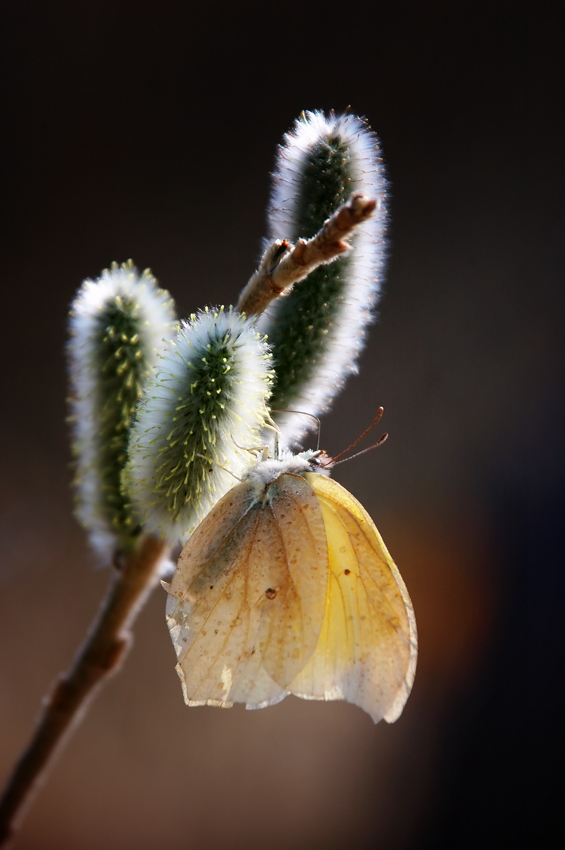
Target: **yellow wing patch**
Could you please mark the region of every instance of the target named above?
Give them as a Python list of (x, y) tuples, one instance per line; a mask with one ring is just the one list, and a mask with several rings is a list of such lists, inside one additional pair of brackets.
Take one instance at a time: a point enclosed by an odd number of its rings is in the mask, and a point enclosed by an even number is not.
[(382, 718), (392, 723), (399, 717), (413, 684), (417, 655), (416, 625), (412, 605), (404, 583), (369, 515), (350, 493), (333, 480), (315, 473), (305, 475), (318, 498), (325, 525), (329, 559), (329, 577), (323, 626), (316, 651), (288, 689), (301, 698), (327, 700), (344, 699), (361, 707), (377, 722)]
[(169, 591), (167, 619), (178, 659), (177, 670), (181, 679), (186, 702), (190, 705), (204, 704), (228, 707), (234, 702), (243, 702), (253, 709), (275, 703), (287, 695), (289, 685), (306, 664), (316, 649), (323, 623), (328, 577), (328, 559), (325, 527), (320, 504), (310, 485), (300, 476), (285, 473), (268, 485), (265, 496), (251, 483), (245, 482), (233, 488), (212, 510), (194, 533), (182, 552)]

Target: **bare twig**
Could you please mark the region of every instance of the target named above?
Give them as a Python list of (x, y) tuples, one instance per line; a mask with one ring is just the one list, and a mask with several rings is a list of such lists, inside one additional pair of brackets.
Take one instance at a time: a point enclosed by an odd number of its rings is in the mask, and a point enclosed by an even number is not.
[(249, 315), (262, 313), (268, 304), (291, 286), (304, 278), (318, 266), (330, 262), (349, 250), (351, 246), (345, 241), (359, 224), (371, 217), (378, 203), (360, 193), (354, 193), (324, 224), (320, 231), (312, 238), (308, 240), (300, 239), (294, 247), (286, 241), (275, 241), (266, 251), (257, 270), (252, 276), (240, 296), (237, 309)]
[(72, 730), (81, 720), (91, 700), (103, 682), (118, 670), (131, 643), (130, 628), (146, 599), (158, 580), (159, 566), (165, 554), (165, 543), (153, 537), (144, 537), (134, 552), (123, 557), (121, 563), (117, 564), (105, 599), (90, 630), (69, 671), (58, 679), (45, 699), (30, 743), (17, 762), (0, 801), (0, 848), (8, 847), (32, 799), (44, 780), (48, 770)]

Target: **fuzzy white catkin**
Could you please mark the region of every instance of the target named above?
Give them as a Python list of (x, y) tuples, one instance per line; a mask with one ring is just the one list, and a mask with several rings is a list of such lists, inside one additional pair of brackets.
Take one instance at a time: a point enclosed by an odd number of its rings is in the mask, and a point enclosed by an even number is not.
[[(124, 465), (126, 440), (136, 402), (140, 396), (142, 383), (155, 368), (158, 352), (164, 348), (164, 338), (172, 335), (176, 326), (174, 304), (168, 292), (159, 288), (153, 275), (147, 270), (140, 274), (130, 261), (121, 265), (114, 264), (97, 279), (84, 281), (72, 304), (70, 313), (68, 355), (70, 375), (70, 417), (76, 468), (77, 516), (89, 533), (91, 544), (101, 558), (107, 562), (132, 532), (128, 508), (122, 501), (119, 487), (120, 465)], [(124, 322), (130, 330), (128, 339), (123, 332)]]
[(255, 323), (236, 311), (220, 309), (201, 312), (182, 324), (180, 331), (162, 356), (158, 370), (146, 386), (130, 439), (127, 485), (147, 530), (158, 534), (170, 543), (184, 542), (211, 508), (237, 481), (255, 460), (256, 453), (248, 451), (258, 446), (267, 411), (266, 402), (270, 393), (272, 363), (265, 341), (257, 332)]
[[(351, 242), (353, 248), (346, 257), (315, 271), (286, 297), (277, 299), (259, 320), (258, 326), (273, 345), (276, 377), (271, 406), (300, 411), (276, 416), (285, 443), (297, 443), (312, 423), (303, 413), (318, 415), (326, 410), (350, 374), (358, 371), (357, 361), (364, 344), (367, 326), (373, 319), (385, 266), (386, 182), (377, 139), (364, 120), (353, 115), (325, 114), (317, 111), (304, 113), (284, 139), (277, 157), (268, 212), (269, 238), (295, 241), (301, 237), (311, 237), (315, 232), (305, 232), (317, 219), (316, 228), (354, 192), (361, 192), (378, 202), (375, 214), (358, 228)], [(315, 299), (319, 280), (322, 297), (319, 307), (311, 307), (309, 291)], [(330, 167), (322, 161), (327, 154)]]

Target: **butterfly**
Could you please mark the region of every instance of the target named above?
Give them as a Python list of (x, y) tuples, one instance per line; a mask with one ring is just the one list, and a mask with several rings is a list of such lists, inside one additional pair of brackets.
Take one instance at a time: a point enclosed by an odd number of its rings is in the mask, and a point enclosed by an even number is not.
[(245, 703), (248, 709), (272, 706), (290, 694), (313, 700), (345, 700), (362, 708), (375, 721), (393, 722), (400, 716), (413, 684), (417, 655), (417, 635), (413, 608), (405, 584), (369, 514), (347, 490), (328, 476), (329, 458), (323, 451), (306, 451), (295, 454), (285, 451), (276, 459), (258, 460), (241, 483), (234, 486), (214, 507), (197, 528), (182, 551), (168, 591), (167, 622), (178, 659), (177, 668), (187, 705), (230, 707), (235, 702)]

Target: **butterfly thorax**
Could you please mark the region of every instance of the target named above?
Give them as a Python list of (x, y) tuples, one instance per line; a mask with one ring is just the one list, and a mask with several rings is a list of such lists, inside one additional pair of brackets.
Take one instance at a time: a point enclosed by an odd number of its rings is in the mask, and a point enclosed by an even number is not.
[(287, 450), (282, 450), (278, 458), (270, 458), (258, 461), (246, 474), (245, 479), (258, 487), (262, 491), (270, 484), (277, 480), (281, 475), (290, 474), (303, 476), (310, 472), (320, 472), (324, 474), (329, 474), (329, 459), (325, 452), (308, 450), (295, 454)]

